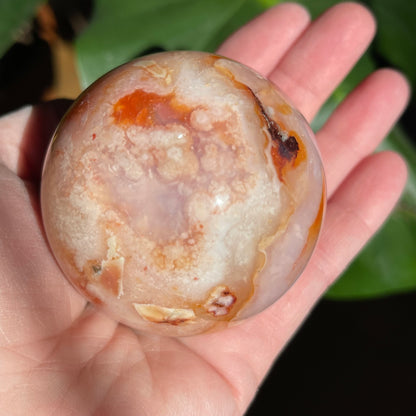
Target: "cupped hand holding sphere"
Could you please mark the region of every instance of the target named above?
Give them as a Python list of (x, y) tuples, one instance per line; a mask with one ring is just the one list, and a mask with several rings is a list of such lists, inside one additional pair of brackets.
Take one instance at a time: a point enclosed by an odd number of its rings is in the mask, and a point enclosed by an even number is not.
[[(56, 123), (57, 102), (27, 108), (0, 118), (0, 353), (0, 414), (70, 414), (129, 415), (139, 413), (157, 415), (184, 414), (243, 414), (276, 356), (284, 347), (319, 298), (382, 223), (398, 199), (406, 178), (405, 164), (392, 152), (372, 153), (402, 112), (408, 99), (409, 89), (403, 77), (394, 71), (384, 69), (373, 73), (346, 98), (316, 136), (326, 175), (328, 204), (319, 242), (304, 272), (280, 299), (264, 311), (224, 330), (187, 337), (163, 337), (143, 331), (134, 331), (90, 307), (83, 297), (63, 278), (47, 243), (41, 221), (38, 191), (42, 160)], [(374, 34), (374, 20), (364, 7), (352, 3), (340, 3), (311, 24), (305, 10), (294, 4), (283, 4), (271, 9), (237, 32), (220, 48), (219, 53), (251, 66), (277, 84), (309, 121), (366, 49)], [(271, 114), (265, 107), (264, 126)], [(98, 267), (113, 259), (98, 259)], [(278, 391), (275, 406), (279, 410)]]

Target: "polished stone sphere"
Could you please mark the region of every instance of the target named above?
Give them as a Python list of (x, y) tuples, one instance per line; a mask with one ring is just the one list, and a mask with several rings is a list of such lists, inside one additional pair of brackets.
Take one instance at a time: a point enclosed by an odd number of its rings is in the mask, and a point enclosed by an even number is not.
[(43, 221), (51, 249), (68, 280), (92, 303), (102, 308), (115, 319), (135, 329), (173, 336), (190, 335), (219, 329), (260, 312), (277, 300), (292, 284), (305, 267), (317, 240), (325, 209), (325, 183), (322, 165), (310, 127), (273, 84), (247, 67), (221, 56), (199, 52), (166, 52), (139, 58), (112, 71), (98, 80), (77, 99), (58, 126), (46, 156), (41, 185), (41, 200)]

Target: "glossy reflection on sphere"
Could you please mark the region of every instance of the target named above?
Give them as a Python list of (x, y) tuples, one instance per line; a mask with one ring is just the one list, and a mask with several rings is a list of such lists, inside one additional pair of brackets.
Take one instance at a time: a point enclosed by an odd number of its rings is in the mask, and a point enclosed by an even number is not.
[(319, 233), (325, 204), (325, 189), (322, 165), (309, 127), (302, 117), (270, 82), (243, 65), (219, 56), (197, 52), (166, 52), (141, 58), (118, 68), (100, 79), (79, 97), (58, 127), (46, 157), (42, 180), (41, 197), (43, 221), (52, 250), (65, 275), (91, 302), (104, 308), (112, 317), (136, 329), (177, 336), (188, 335), (219, 329), (263, 310), (286, 291), (302, 271), (311, 254)]

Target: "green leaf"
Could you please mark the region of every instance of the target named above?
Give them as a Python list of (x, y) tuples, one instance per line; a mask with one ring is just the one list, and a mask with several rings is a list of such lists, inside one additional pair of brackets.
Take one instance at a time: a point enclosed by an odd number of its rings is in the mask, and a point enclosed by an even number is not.
[(28, 21), (34, 16), (37, 6), (45, 0), (1, 0), (0, 5), (0, 17), (1, 21), (0, 26), (0, 58), (7, 50), (18, 38)]
[[(235, 13), (231, 15), (228, 21), (215, 33), (207, 44), (204, 50), (209, 51), (215, 51), (225, 39), (255, 17), (259, 15), (267, 9), (262, 3), (262, 0), (245, 0), (238, 9), (236, 9)], [(281, 2), (283, 0), (271, 0), (275, 3)]]
[(88, 85), (104, 73), (121, 64), (154, 48), (160, 48), (168, 50), (174, 49), (207, 50), (219, 45), (213, 45), (213, 39), (218, 39), (217, 35), (231, 19), (249, 0), (156, 0), (148, 1), (126, 0), (96, 0), (94, 15), (91, 23), (85, 32), (78, 38), (76, 45), (81, 82), (84, 87)]
[(380, 296), (416, 289), (416, 150), (402, 131), (397, 126), (380, 147), (380, 150), (393, 150), (402, 154), (408, 163), (409, 177), (405, 191), (399, 203), (391, 216), (383, 227), (364, 249), (358, 257), (350, 266), (344, 274), (327, 292), (327, 297), (335, 299), (351, 299)]
[(414, 84), (416, 80), (416, 2), (407, 0), (371, 0), (371, 5), (378, 22), (378, 33), (376, 39), (376, 44), (379, 52), (386, 61), (402, 70)]
[(298, 3), (299, 3), (306, 7), (309, 11), (312, 19), (315, 19), (325, 11), (331, 7), (341, 2), (340, 0), (299, 0)]
[[(399, 207), (401, 207), (405, 210), (412, 212), (415, 218), (416, 216), (416, 149), (409, 138), (399, 126), (396, 126), (392, 132), (384, 142), (379, 146), (379, 150), (392, 150), (402, 155), (406, 159), (408, 170), (408, 178), (405, 189)], [(416, 251), (414, 251), (415, 255), (416, 258)]]
[[(337, 4), (342, 2), (342, 0), (299, 0), (295, 1), (307, 8), (310, 14), (312, 19), (316, 18), (329, 8)], [(281, 1), (278, 0), (255, 0), (265, 8), (269, 8), (275, 5)], [(364, 0), (367, 1), (369, 0)]]

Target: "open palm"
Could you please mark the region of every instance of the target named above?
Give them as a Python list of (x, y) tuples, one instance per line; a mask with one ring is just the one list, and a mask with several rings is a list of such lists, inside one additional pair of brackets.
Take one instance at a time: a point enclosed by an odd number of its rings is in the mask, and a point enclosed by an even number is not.
[[(391, 70), (379, 70), (366, 79), (339, 107), (317, 135), (327, 177), (329, 202), (321, 239), (308, 267), (292, 288), (277, 302), (261, 314), (222, 332), (179, 339), (136, 333), (92, 308), (64, 279), (48, 248), (42, 227), (38, 196), (41, 163), (50, 135), (66, 103), (51, 103), (28, 108), (0, 118), (0, 415), (118, 415), (240, 415), (244, 413), (271, 364), (319, 298), (381, 224), (394, 205), (402, 189), (406, 176), (405, 163), (394, 153), (371, 154), (394, 123), (406, 104), (409, 89), (402, 76)], [(374, 33), (374, 20), (367, 10), (357, 4), (345, 3), (330, 9), (317, 21), (310, 23), (308, 15), (299, 5), (285, 4), (273, 8), (244, 27), (225, 42), (218, 52), (247, 64), (268, 77), (278, 85), (309, 120), (366, 49)]]

